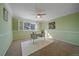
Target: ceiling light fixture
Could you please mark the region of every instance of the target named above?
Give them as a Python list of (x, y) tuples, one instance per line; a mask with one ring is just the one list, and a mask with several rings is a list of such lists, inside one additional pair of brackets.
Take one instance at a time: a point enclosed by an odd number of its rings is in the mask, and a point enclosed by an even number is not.
[(37, 15), (37, 18), (41, 18), (41, 16)]
[(46, 16), (45, 11), (45, 10), (37, 6), (35, 9), (36, 13), (36, 17), (38, 18), (42, 18), (45, 14)]

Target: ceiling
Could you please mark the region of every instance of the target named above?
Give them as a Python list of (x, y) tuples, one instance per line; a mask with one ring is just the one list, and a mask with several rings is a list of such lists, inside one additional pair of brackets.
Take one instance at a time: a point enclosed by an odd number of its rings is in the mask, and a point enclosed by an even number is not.
[[(76, 12), (79, 12), (79, 4), (77, 3), (10, 3), (8, 4), (10, 8), (12, 11), (13, 15), (20, 17), (24, 19), (27, 19), (37, 21), (48, 21), (57, 17), (63, 16), (69, 14)], [(43, 16), (42, 19), (37, 19), (36, 16), (35, 10), (35, 6), (39, 7), (43, 9), (45, 10), (43, 11), (47, 14)]]

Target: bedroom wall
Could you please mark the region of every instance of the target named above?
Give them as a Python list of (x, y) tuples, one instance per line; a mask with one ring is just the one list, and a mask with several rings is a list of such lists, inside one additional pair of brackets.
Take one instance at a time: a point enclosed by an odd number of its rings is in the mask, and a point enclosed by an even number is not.
[(79, 45), (79, 12), (75, 13), (64, 16), (57, 18), (50, 21), (52, 22), (54, 20), (56, 23), (56, 29), (52, 30), (48, 30), (48, 31), (53, 37), (54, 38), (59, 40), (63, 40), (64, 41), (72, 44)]
[[(79, 45), (79, 38), (78, 40), (79, 36), (79, 12), (78, 12), (76, 13), (75, 13), (64, 16), (59, 17), (55, 19), (53, 19), (49, 22), (55, 21), (56, 23), (56, 29), (52, 30), (49, 30), (48, 29), (48, 22), (39, 22), (38, 27), (39, 27), (38, 31), (44, 30), (48, 30), (48, 32), (52, 35), (52, 37), (57, 39), (62, 40), (66, 42), (73, 43), (71, 44)], [(18, 29), (17, 24), (17, 20), (13, 20), (14, 24), (13, 25), (13, 36), (14, 40), (22, 39), (29, 38), (30, 38), (31, 31), (18, 31), (17, 27)]]
[(12, 40), (12, 25), (11, 21), (12, 23), (11, 19), (11, 15), (8, 10), (8, 14), (9, 12), (8, 17), (8, 21), (3, 20), (3, 8), (5, 7), (7, 9), (4, 4), (1, 4), (0, 2), (0, 56), (6, 55), (5, 54), (11, 44)]
[[(31, 33), (34, 31), (28, 31), (30, 30), (24, 31), (22, 30), (21, 32), (18, 28), (18, 22), (24, 22), (22, 21), (29, 22), (34, 22), (32, 21), (27, 20), (29, 19), (25, 20), (18, 18), (15, 16), (15, 18), (14, 16), (12, 20), (13, 30), (13, 40), (17, 40), (24, 39), (30, 39), (31, 37)], [(38, 30), (37, 28), (36, 32)]]

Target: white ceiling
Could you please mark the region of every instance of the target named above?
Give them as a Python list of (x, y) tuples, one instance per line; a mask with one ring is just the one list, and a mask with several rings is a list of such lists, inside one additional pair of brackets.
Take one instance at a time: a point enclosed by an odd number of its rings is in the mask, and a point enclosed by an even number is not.
[[(39, 19), (36, 18), (36, 13), (35, 13), (35, 6), (39, 6), (40, 8), (44, 9), (46, 14), (46, 15), (43, 16), (42, 20), (49, 21), (50, 19), (53, 19), (57, 17), (60, 17), (60, 16), (67, 15), (67, 14), (74, 13), (74, 12), (79, 12), (79, 4), (76, 3), (10, 3), (10, 4), (8, 4), (12, 11), (13, 15), (15, 15), (24, 19), (30, 19), (31, 20), (39, 21)], [(40, 19), (41, 20), (41, 19)]]

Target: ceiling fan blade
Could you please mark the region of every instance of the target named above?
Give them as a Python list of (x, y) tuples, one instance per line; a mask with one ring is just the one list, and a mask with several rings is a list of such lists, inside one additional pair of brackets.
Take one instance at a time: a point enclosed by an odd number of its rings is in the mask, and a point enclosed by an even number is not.
[(39, 14), (36, 15), (45, 15), (47, 14), (43, 14), (39, 13)]

